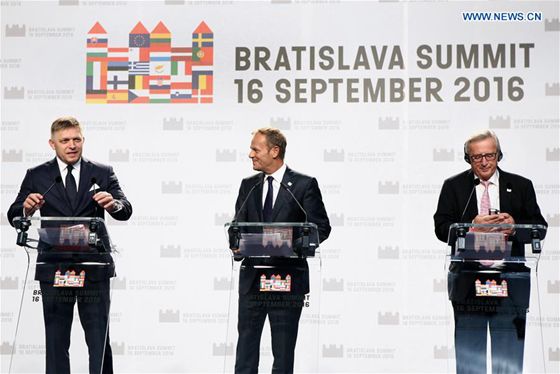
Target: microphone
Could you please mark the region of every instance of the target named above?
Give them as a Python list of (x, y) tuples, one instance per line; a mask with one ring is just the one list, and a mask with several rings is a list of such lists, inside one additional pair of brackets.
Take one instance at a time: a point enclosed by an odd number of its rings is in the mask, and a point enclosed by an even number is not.
[[(93, 196), (98, 192), (99, 192), (95, 187), (97, 180), (94, 176), (90, 180), (90, 185), (93, 189), (92, 190), (92, 196)], [(98, 205), (95, 201), (94, 203), (95, 207), (94, 214), (95, 218), (96, 217), (100, 216), (99, 211), (99, 203)]]
[(479, 178), (475, 178), (474, 183), (474, 185), (471, 191), (468, 199), (461, 216), (459, 222), (462, 222), (464, 216), (468, 207), (474, 192), (477, 185), (478, 186), (480, 184), (480, 180)]
[[(61, 176), (57, 176), (54, 181), (47, 189), (42, 195), (44, 200), (45, 197), (51, 190), (55, 185), (62, 182), (62, 180)], [(34, 211), (34, 208), (38, 205), (36, 204), (35, 204), (31, 207), (31, 211), (35, 212)], [(25, 209), (24, 212), (25, 214)]]
[[(254, 185), (249, 191), (246, 197), (237, 211), (231, 223), (236, 223), (238, 218), (253, 192), (257, 187), (263, 184), (264, 179)], [(239, 227), (236, 226), (231, 228), (233, 232), (233, 241), (230, 240), (230, 246), (233, 248), (239, 249), (240, 239), (241, 241), (241, 236), (239, 231)], [(236, 254), (233, 258), (238, 258), (237, 262), (241, 258)]]
[[(95, 248), (99, 250), (99, 252), (104, 252), (99, 244), (100, 240), (99, 241), (97, 233), (99, 226), (99, 222), (98, 224), (97, 218), (93, 218), (89, 223), (88, 244), (90, 247)], [(90, 180), (90, 185), (92, 189), (92, 196), (97, 193), (95, 187), (97, 180), (94, 176)], [(94, 217), (100, 216), (99, 211), (99, 205), (94, 202)]]
[[(17, 235), (16, 244), (20, 246), (27, 246), (27, 240), (28, 236), (27, 232), (31, 224), (27, 214), (24, 207), (23, 212), (23, 218), (20, 222), (17, 228), (20, 230)], [(56, 184), (62, 182), (61, 176), (57, 176), (54, 181), (47, 189), (42, 195), (44, 201), (44, 198)], [(38, 204), (34, 204), (29, 211), (33, 214), (37, 205)]]
[(243, 209), (248, 201), (249, 198), (252, 194), (256, 187), (257, 187), (263, 184), (264, 180), (264, 179), (254, 185), (249, 191), (246, 197), (242, 203), (239, 209), (236, 213), (232, 221), (233, 222), (237, 222), (237, 219)]
[[(456, 241), (457, 239), (457, 244), (455, 249), (460, 252), (464, 251), (466, 242), (465, 240), (465, 236), (466, 232), (465, 228), (459, 228), (457, 231), (457, 236)], [(459, 220), (459, 222), (463, 222), (462, 221), (470, 202), (476, 187), (480, 184), (480, 180), (479, 178), (475, 178), (474, 183), (474, 185), (471, 191), (468, 199), (461, 216)], [(448, 240), (451, 240), (451, 237), (449, 237)]]
[(298, 200), (288, 187), (282, 182), (280, 182), (280, 185), (290, 194), (293, 199), (297, 204), (300, 209), (304, 214), (305, 218), (305, 222), (303, 223), (308, 223), (308, 218), (307, 213)]
[(62, 180), (61, 176), (57, 176), (55, 179), (55, 180), (42, 195), (43, 195), (43, 197), (57, 184), (61, 182), (62, 182)]
[[(303, 236), (301, 239), (301, 248), (294, 248), (294, 252), (298, 254), (300, 258), (310, 256), (308, 255), (314, 256), (316, 250), (310, 250), (310, 238), (309, 240), (310, 229), (307, 225), (303, 225)], [(306, 211), (292, 192), (282, 181), (280, 184), (290, 195), (304, 214), (305, 218), (304, 224), (308, 224), (308, 216)]]

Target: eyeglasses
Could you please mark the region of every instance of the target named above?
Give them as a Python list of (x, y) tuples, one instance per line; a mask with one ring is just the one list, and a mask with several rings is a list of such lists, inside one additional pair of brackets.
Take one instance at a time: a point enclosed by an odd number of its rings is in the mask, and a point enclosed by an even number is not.
[(482, 158), (484, 158), (488, 161), (492, 161), (496, 159), (497, 153), (484, 153), (486, 154), (481, 154), (471, 155), (470, 158), (472, 162), (481, 162)]

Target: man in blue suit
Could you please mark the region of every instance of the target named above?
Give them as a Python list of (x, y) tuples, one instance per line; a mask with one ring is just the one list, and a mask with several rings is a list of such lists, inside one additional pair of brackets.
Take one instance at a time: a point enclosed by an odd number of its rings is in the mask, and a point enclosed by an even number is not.
[[(89, 353), (89, 374), (113, 374), (111, 350), (108, 333), (108, 320), (110, 305), (110, 278), (115, 275), (114, 263), (110, 254), (55, 254), (45, 250), (38, 254), (35, 280), (40, 282), (46, 338), (46, 374), (70, 374), (69, 352), (70, 336), (74, 307), (76, 302)], [(9, 222), (13, 225), (13, 218), (20, 216), (31, 216), (39, 210), (42, 217), (103, 217), (106, 210), (115, 220), (128, 220), (132, 213), (132, 206), (126, 198), (111, 167), (87, 160), (82, 155), (84, 140), (79, 122), (74, 117), (60, 117), (52, 123), (49, 144), (56, 154), (55, 158), (27, 171), (15, 201), (10, 207), (8, 213)], [(55, 272), (73, 271), (77, 273), (86, 272), (83, 287), (54, 287)]]
[[(238, 331), (239, 335), (236, 354), (235, 373), (240, 374), (258, 373), (260, 340), (264, 323), (267, 316), (271, 327), (272, 351), (274, 358), (272, 373), (285, 374), (293, 372), (295, 350), (299, 321), (305, 296), (309, 291), (309, 275), (308, 264), (304, 258), (244, 258), (240, 270)], [(241, 184), (236, 204), (236, 217), (238, 222), (290, 222), (294, 223), (309, 222), (317, 224), (320, 242), (327, 239), (331, 229), (318, 184), (315, 178), (293, 171), (283, 162), (287, 143), (285, 137), (278, 129), (263, 128), (255, 131), (251, 144), (249, 156), (252, 161), (253, 169), (260, 173), (244, 179)], [(262, 275), (269, 279), (274, 275), (279, 275), (284, 280), (290, 275), (291, 283), (289, 292), (263, 292), (259, 282)], [(230, 241), (230, 246), (235, 253), (239, 250)]]

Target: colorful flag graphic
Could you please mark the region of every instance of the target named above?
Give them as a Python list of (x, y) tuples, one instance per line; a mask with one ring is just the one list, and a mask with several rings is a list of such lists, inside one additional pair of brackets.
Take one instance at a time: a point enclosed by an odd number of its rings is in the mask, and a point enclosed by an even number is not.
[(212, 30), (202, 21), (192, 33), (192, 43), (190, 47), (172, 46), (172, 34), (163, 22), (159, 22), (150, 33), (140, 21), (135, 25), (129, 35), (128, 47), (115, 47), (110, 45), (110, 38), (100, 23), (96, 22), (87, 34), (86, 69), (86, 103), (108, 104), (121, 103), (145, 104), (150, 103), (213, 103), (213, 46), (214, 38)]

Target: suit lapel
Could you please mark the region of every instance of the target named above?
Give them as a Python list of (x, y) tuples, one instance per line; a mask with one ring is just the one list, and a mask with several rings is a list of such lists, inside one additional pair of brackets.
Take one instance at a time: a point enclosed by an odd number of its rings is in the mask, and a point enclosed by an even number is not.
[[(282, 186), (280, 186), (276, 200), (273, 209), (272, 222), (276, 222), (279, 214), (291, 198), (288, 191)], [(292, 171), (287, 167), (282, 180), (282, 184), (289, 188), (293, 185), (292, 176)]]
[(78, 189), (77, 198), (75, 209), (75, 212), (79, 212), (83, 206), (88, 204), (90, 199), (91, 195), (88, 191), (90, 187), (90, 183), (93, 173), (93, 165), (88, 161), (82, 157), (80, 169), (80, 180)]
[(499, 170), (500, 175), (499, 178), (499, 190), (500, 212), (507, 212), (511, 214), (512, 210), (511, 198), (512, 196), (512, 188), (511, 184), (508, 179), (507, 175), (503, 171)]
[(469, 186), (466, 197), (468, 199), (472, 190), (472, 196), (469, 203), (465, 217), (465, 221), (470, 223), (478, 214), (477, 193), (474, 182), (475, 180), (472, 170), (467, 173), (468, 183), (465, 185)]

